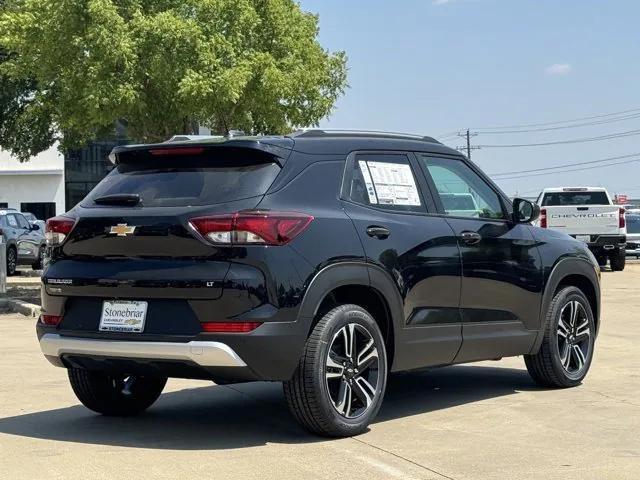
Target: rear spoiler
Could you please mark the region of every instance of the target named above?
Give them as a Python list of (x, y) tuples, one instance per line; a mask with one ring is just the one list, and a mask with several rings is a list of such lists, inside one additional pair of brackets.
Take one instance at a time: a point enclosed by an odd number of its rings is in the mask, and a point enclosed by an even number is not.
[(114, 147), (108, 157), (114, 165), (125, 163), (152, 163), (161, 162), (163, 158), (187, 157), (194, 160), (206, 160), (211, 154), (224, 155), (228, 157), (246, 158), (248, 152), (256, 159), (262, 158), (265, 162), (274, 162), (282, 167), (290, 155), (294, 143), (292, 139), (281, 137), (269, 137), (259, 138), (228, 138), (191, 141), (182, 141), (166, 143), (119, 146)]

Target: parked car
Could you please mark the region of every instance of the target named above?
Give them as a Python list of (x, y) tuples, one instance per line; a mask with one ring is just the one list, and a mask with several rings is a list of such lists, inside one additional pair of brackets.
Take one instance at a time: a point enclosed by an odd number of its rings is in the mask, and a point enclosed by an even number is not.
[(609, 259), (612, 271), (624, 271), (626, 257), (625, 252), (626, 233), (625, 216), (625, 209), (613, 203), (606, 189), (599, 187), (563, 187), (544, 189), (540, 194), (536, 203), (541, 207), (541, 213), (537, 225), (543, 228), (553, 229), (566, 233), (588, 245), (589, 249), (593, 252), (601, 266), (605, 266)]
[(481, 216), (481, 212), (478, 207), (472, 194), (468, 193), (453, 193), (449, 192), (445, 193), (440, 193), (440, 198), (444, 208), (452, 215), (470, 217), (477, 216)]
[(43, 220), (37, 219), (37, 218), (33, 213), (29, 212), (22, 212), (22, 213), (32, 226), (33, 225), (38, 225), (40, 231), (44, 233), (45, 227), (45, 223)]
[(629, 256), (635, 256), (636, 258), (640, 258), (640, 210), (636, 213), (627, 213), (626, 218), (627, 232), (626, 255)]
[(45, 251), (45, 239), (42, 231), (38, 225), (31, 225), (27, 220), (24, 215), (14, 210), (6, 209), (8, 210), (0, 210), (0, 234), (2, 237), (2, 241), (6, 246), (6, 271), (8, 276), (14, 275), (18, 265), (31, 265), (33, 269), (42, 269)]
[[(600, 268), (586, 245), (560, 232), (532, 227), (539, 209), (524, 199), (510, 200), (480, 169), (460, 154), (430, 138), (393, 134), (312, 130), (287, 135), (116, 147), (110, 156), (116, 167), (75, 209), (46, 223), (51, 257), (43, 275), (42, 314), (36, 327), (41, 349), (51, 364), (67, 368), (72, 389), (85, 407), (106, 415), (133, 415), (154, 404), (169, 377), (206, 379), (218, 382), (283, 381), (285, 397), (294, 416), (308, 431), (332, 437), (360, 434), (375, 417), (384, 397), (389, 372), (522, 355), (533, 380), (546, 387), (573, 387), (585, 378), (591, 363), (600, 315)], [(452, 191), (471, 192), (478, 207), (464, 216), (459, 209), (448, 211), (442, 197)]]

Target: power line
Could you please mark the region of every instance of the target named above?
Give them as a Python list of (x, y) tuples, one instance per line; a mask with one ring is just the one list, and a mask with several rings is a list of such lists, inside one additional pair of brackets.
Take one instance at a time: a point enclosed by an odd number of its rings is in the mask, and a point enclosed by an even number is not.
[(611, 163), (604, 165), (599, 165), (574, 169), (565, 170), (533, 174), (513, 176), (507, 177), (503, 177), (496, 179), (496, 181), (509, 180), (523, 178), (537, 177), (542, 176), (567, 173), (602, 168), (624, 164), (640, 162), (640, 158), (637, 159), (629, 160), (619, 162)]
[(595, 137), (591, 137), (567, 140), (563, 140), (550, 142), (528, 143), (518, 144), (511, 144), (479, 145), (480, 148), (505, 148), (528, 147), (544, 146), (553, 145), (570, 144), (590, 142), (600, 141), (639, 135), (640, 133), (640, 129), (627, 131)]
[(542, 127), (552, 125), (556, 125), (568, 123), (572, 123), (582, 121), (621, 115), (624, 114), (628, 114), (634, 112), (640, 112), (640, 108), (636, 108), (627, 110), (610, 113), (578, 118), (568, 120), (564, 120), (552, 122), (511, 125), (504, 126), (482, 127), (477, 128), (474, 130), (495, 130), (512, 129), (534, 127)]
[(515, 171), (496, 173), (488, 174), (493, 177), (497, 176), (510, 175), (516, 175), (520, 174), (537, 172), (546, 171), (575, 166), (592, 164), (615, 160), (617, 160), (639, 156), (640, 156), (640, 152), (636, 153), (619, 156), (611, 157), (595, 160), (582, 162), (578, 162), (559, 165), (554, 166), (535, 169)]
[(494, 131), (486, 130), (479, 130), (479, 133), (484, 135), (501, 134), (516, 134), (520, 133), (543, 132), (574, 128), (607, 124), (622, 121), (640, 118), (640, 113), (635, 113), (635, 114), (603, 120), (567, 125), (548, 127), (530, 129), (510, 130), (498, 130)]

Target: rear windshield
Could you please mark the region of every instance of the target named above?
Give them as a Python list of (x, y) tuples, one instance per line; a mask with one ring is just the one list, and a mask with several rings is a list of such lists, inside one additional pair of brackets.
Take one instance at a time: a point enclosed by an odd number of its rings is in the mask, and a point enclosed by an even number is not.
[(202, 160), (195, 162), (186, 159), (179, 162), (171, 161), (169, 166), (163, 160), (164, 166), (144, 164), (118, 164), (83, 200), (82, 205), (88, 207), (95, 206), (94, 198), (118, 194), (139, 194), (141, 206), (200, 206), (228, 202), (261, 195), (265, 193), (278, 175), (280, 168), (276, 163), (267, 163), (243, 162), (238, 160), (228, 161), (212, 160), (213, 165), (204, 164)]
[(631, 233), (635, 234), (640, 233), (640, 216), (636, 215), (629, 215), (626, 217), (627, 233)]
[(606, 193), (607, 192), (600, 191), (596, 192), (563, 192), (545, 193), (541, 206), (561, 206), (584, 205), (609, 205), (610, 202)]
[(440, 193), (440, 197), (443, 204), (443, 206), (446, 211), (461, 210), (478, 210), (473, 200), (472, 196), (468, 195), (451, 195)]

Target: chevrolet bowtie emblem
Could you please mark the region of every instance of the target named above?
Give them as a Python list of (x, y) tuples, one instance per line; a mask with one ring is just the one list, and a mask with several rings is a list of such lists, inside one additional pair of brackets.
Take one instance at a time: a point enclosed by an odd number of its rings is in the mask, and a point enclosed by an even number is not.
[(114, 234), (118, 236), (122, 236), (122, 237), (133, 234), (135, 230), (136, 226), (129, 226), (126, 224), (118, 224), (110, 227), (110, 234)]

